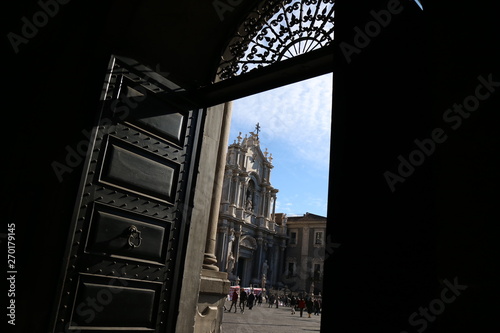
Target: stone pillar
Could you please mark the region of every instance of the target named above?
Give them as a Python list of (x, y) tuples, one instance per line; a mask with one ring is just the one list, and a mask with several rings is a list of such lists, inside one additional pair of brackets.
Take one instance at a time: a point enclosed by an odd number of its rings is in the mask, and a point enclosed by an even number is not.
[(227, 136), (230, 118), (231, 103), (226, 103), (209, 109), (206, 113), (200, 150), (200, 159), (204, 163), (199, 163), (197, 180), (195, 184), (191, 222), (188, 227), (189, 233), (186, 243), (186, 258), (183, 269), (178, 276), (182, 279), (175, 330), (177, 332), (206, 332), (208, 327), (211, 332), (220, 333), (224, 301), (229, 290), (229, 282), (227, 278), (227, 273), (219, 271), (215, 254), (220, 202), (225, 166), (225, 159)]
[(215, 256), (215, 252), (217, 231), (217, 227), (219, 218), (220, 200), (222, 191), (224, 176), (226, 156), (227, 148), (226, 148), (229, 135), (230, 122), (232, 107), (232, 103), (226, 103), (224, 106), (223, 117), (220, 136), (218, 144), (218, 158), (214, 177), (213, 192), (210, 211), (205, 250), (203, 265), (203, 269), (213, 270), (218, 271), (218, 267), (216, 266), (217, 260)]

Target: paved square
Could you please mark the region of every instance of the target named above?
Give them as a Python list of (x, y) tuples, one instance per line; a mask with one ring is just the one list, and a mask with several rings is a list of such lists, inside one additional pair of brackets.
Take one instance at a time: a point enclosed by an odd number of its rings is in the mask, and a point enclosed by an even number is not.
[[(224, 312), (222, 324), (222, 333), (297, 333), (320, 332), (320, 327), (321, 315), (317, 316), (312, 313), (310, 319), (305, 311), (302, 318), (297, 310), (292, 316), (290, 307), (269, 308), (267, 303), (260, 306), (254, 306), (251, 311), (246, 307), (244, 313), (240, 313), (239, 307), (236, 313), (234, 313), (234, 306), (232, 312)], [(225, 308), (230, 309), (231, 303), (228, 301)]]

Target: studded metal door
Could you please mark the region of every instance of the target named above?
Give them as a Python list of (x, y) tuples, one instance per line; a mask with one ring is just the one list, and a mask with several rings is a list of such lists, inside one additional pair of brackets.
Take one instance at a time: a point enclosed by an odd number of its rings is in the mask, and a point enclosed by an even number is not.
[(129, 332), (145, 331), (150, 332), (171, 331), (175, 322), (178, 301), (179, 277), (183, 260), (183, 228), (190, 212), (190, 192), (201, 118), (200, 111), (179, 102), (173, 102), (174, 97), (182, 93), (182, 89), (173, 84), (160, 75), (129, 59), (113, 57), (103, 91), (103, 108), (91, 140), (69, 239), (65, 265), (53, 327), (55, 332)]

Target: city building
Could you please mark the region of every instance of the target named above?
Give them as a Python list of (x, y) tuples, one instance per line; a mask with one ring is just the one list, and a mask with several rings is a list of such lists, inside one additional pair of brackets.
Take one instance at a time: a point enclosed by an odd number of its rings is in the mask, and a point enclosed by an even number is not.
[(282, 276), (282, 281), (291, 292), (300, 292), (313, 293), (317, 295), (322, 291), (323, 283), (324, 262), (325, 250), (325, 241), (327, 218), (307, 212), (302, 216), (284, 216), (283, 218), (287, 227), (287, 232), (288, 238), (286, 250), (284, 272)]
[(258, 133), (260, 128), (258, 124), (255, 132), (251, 132), (243, 138), (239, 135), (228, 148), (220, 207), (217, 238), (217, 250), (218, 266), (221, 271), (228, 273), (228, 278), (233, 285), (238, 283), (242, 286), (275, 286), (280, 285), (280, 276), (284, 261), (284, 252), (286, 244), (286, 225), (280, 220), (277, 224), (275, 210), (278, 190), (271, 185), (272, 155), (267, 150), (261, 151)]

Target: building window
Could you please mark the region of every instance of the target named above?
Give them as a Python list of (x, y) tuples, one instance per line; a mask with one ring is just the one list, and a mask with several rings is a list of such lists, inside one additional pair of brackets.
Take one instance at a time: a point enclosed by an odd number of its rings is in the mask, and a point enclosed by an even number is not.
[(289, 244), (292, 245), (296, 245), (297, 243), (297, 232), (290, 232), (290, 239)]
[(293, 262), (289, 262), (288, 265), (288, 276), (289, 278), (295, 275), (294, 268), (295, 268), (295, 264)]
[(315, 235), (315, 244), (318, 245), (322, 245), (323, 243), (323, 232), (316, 232)]

